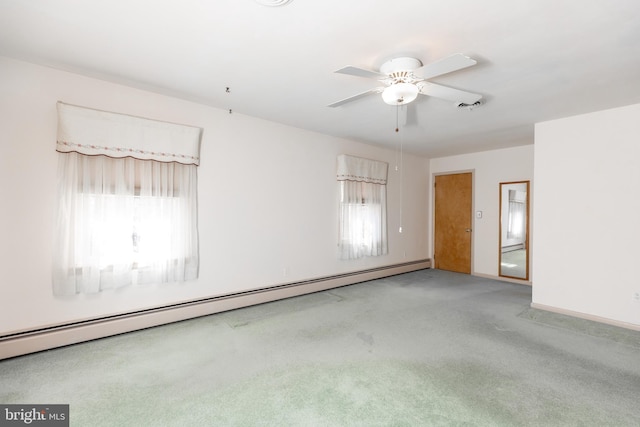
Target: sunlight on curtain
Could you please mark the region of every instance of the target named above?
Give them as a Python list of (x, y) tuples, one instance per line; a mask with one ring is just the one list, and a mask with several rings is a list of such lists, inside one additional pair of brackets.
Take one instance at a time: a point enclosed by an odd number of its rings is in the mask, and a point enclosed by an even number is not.
[(511, 239), (524, 240), (526, 224), (526, 193), (514, 190), (509, 190), (508, 223), (507, 234), (507, 238)]
[(115, 159), (102, 156), (87, 156), (76, 153), (60, 155), (59, 168), (58, 205), (54, 262), (54, 294), (92, 293), (132, 284), (159, 283), (196, 279), (198, 274), (197, 195), (196, 166), (140, 160), (131, 158)]
[(58, 205), (56, 216), (53, 263), (53, 288), (55, 296), (81, 293), (93, 293), (134, 284), (159, 283), (197, 279), (199, 266), (197, 216), (197, 170), (202, 129), (198, 128), (71, 105), (58, 102), (58, 131), (56, 149), (59, 153), (58, 172)]
[(338, 159), (339, 223), (339, 254), (341, 259), (355, 259), (367, 256), (379, 256), (387, 253), (386, 183), (387, 173), (387, 163), (341, 155)]

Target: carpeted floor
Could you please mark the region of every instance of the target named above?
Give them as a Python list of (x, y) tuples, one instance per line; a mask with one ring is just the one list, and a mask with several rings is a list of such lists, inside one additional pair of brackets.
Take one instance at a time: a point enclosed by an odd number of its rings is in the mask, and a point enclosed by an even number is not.
[(220, 314), (8, 360), (0, 361), (0, 403), (69, 403), (71, 426), (547, 426), (640, 426), (640, 333), (530, 309), (531, 287), (436, 270), (425, 270)]

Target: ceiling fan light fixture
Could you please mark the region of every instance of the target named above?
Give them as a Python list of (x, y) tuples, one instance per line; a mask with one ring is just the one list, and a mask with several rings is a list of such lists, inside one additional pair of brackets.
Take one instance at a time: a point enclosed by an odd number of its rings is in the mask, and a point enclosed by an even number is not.
[(402, 105), (407, 104), (413, 101), (417, 98), (420, 89), (415, 84), (407, 83), (396, 83), (384, 89), (382, 96), (384, 102), (390, 105)]

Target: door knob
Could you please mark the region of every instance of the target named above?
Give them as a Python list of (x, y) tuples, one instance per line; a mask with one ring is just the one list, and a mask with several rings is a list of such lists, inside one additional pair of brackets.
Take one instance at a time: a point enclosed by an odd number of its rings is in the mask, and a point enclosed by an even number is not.
[(471, 228), (467, 228), (466, 230), (465, 228), (465, 232), (469, 233), (470, 232), (473, 230)]

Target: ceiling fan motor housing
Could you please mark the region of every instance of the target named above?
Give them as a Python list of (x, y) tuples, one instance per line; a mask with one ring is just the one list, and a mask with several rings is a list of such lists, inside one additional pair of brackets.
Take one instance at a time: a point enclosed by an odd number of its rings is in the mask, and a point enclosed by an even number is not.
[(415, 70), (419, 68), (423, 65), (421, 61), (415, 58), (407, 57), (398, 57), (385, 62), (380, 68), (380, 72), (384, 74), (390, 75), (393, 73), (401, 71), (411, 71)]
[(388, 76), (380, 80), (389, 86), (383, 91), (382, 96), (384, 102), (390, 105), (403, 105), (411, 102), (415, 100), (420, 90), (414, 83), (421, 81), (412, 72), (422, 66), (422, 62), (418, 59), (407, 57), (400, 57), (389, 60), (381, 66), (380, 71)]

